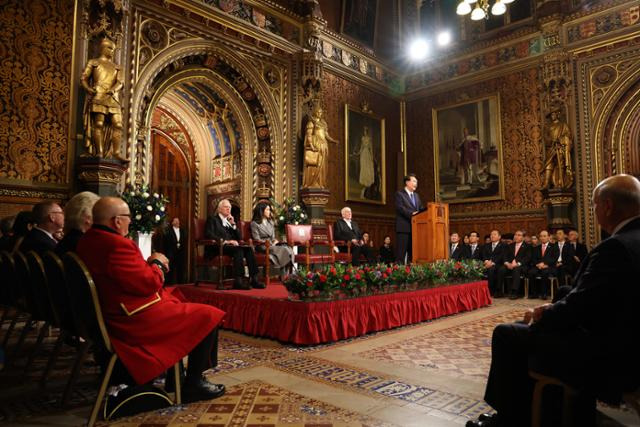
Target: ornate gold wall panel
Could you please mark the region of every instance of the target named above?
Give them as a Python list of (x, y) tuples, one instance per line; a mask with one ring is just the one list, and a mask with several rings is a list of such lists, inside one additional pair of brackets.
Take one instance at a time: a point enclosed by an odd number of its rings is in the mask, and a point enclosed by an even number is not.
[(330, 134), (335, 138), (339, 140), (339, 144), (330, 144), (328, 188), (331, 192), (331, 198), (326, 208), (338, 210), (345, 206), (344, 196), (345, 192), (344, 126), (345, 125), (344, 108), (345, 103), (358, 108), (365, 100), (374, 114), (385, 119), (386, 143), (386, 184), (387, 192), (385, 206), (374, 206), (352, 202), (347, 203), (354, 209), (361, 212), (384, 213), (394, 214), (394, 195), (397, 188), (396, 177), (397, 172), (396, 161), (396, 153), (401, 152), (400, 129), (400, 102), (330, 72), (324, 71), (322, 84), (325, 100), (324, 111)]
[(424, 200), (434, 200), (434, 168), (431, 109), (449, 105), (495, 93), (499, 94), (500, 98), (504, 164), (505, 200), (489, 202), (455, 204), (450, 206), (451, 213), (473, 216), (474, 212), (491, 211), (502, 212), (526, 209), (541, 209), (543, 200), (540, 190), (542, 185), (541, 174), (543, 167), (543, 151), (542, 130), (543, 122), (538, 84), (538, 68), (530, 69), (509, 74), (504, 77), (489, 79), (482, 82), (413, 101), (407, 103), (407, 172), (416, 172), (419, 180), (418, 191)]
[(67, 0), (48, 1), (44, 0), (10, 0), (4, 1), (0, 11), (0, 103), (0, 183), (12, 186), (56, 185), (65, 187), (68, 182), (67, 157), (68, 149), (69, 92), (70, 85), (74, 10), (74, 2)]

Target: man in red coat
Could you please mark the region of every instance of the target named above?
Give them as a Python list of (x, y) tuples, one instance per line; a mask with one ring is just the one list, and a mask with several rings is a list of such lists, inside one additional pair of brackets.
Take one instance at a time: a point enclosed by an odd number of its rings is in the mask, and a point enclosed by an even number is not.
[(210, 367), (210, 356), (215, 340), (215, 331), (225, 313), (211, 306), (184, 302), (163, 288), (164, 275), (169, 267), (167, 258), (159, 253), (153, 253), (146, 262), (135, 243), (126, 237), (131, 219), (129, 207), (121, 198), (103, 197), (93, 206), (93, 225), (80, 240), (77, 247), (77, 252), (88, 268), (96, 285), (105, 322), (115, 350), (128, 372), (139, 385), (149, 382), (189, 354), (187, 376), (183, 389), (183, 401), (188, 402), (215, 398), (224, 394), (224, 386), (209, 383), (201, 374)]

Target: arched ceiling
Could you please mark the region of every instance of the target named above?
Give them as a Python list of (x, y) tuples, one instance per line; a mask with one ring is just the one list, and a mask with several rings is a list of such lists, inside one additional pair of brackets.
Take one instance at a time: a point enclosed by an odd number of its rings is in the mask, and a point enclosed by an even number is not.
[[(214, 158), (226, 156), (240, 151), (242, 147), (242, 139), (239, 124), (233, 112), (226, 101), (206, 79), (193, 79), (178, 83), (171, 88), (169, 92), (177, 96), (180, 100), (193, 114), (206, 130), (207, 135), (210, 139), (212, 153)], [(169, 94), (165, 94), (162, 98), (172, 98)]]

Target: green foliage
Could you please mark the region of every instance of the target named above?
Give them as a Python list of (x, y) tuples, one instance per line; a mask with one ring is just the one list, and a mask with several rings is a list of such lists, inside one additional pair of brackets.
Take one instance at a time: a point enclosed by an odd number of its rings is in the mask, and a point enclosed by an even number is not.
[(151, 191), (147, 185), (128, 185), (120, 196), (128, 204), (131, 214), (131, 222), (129, 227), (130, 233), (134, 234), (141, 233), (150, 233), (157, 227), (163, 224), (166, 219), (166, 206), (169, 200), (161, 194)]
[(273, 197), (270, 201), (273, 208), (273, 217), (277, 228), (280, 234), (283, 235), (285, 231), (285, 224), (292, 224), (297, 225), (302, 224), (306, 224), (310, 221), (308, 215), (303, 207), (292, 198), (285, 199), (282, 205), (278, 204)]

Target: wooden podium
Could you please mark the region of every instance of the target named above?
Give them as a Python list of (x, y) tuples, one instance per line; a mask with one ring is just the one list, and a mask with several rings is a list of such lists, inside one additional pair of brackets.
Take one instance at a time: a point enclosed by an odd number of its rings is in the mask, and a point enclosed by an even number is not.
[(442, 203), (428, 203), (426, 210), (412, 217), (412, 263), (425, 263), (448, 258), (449, 216), (448, 204)]

